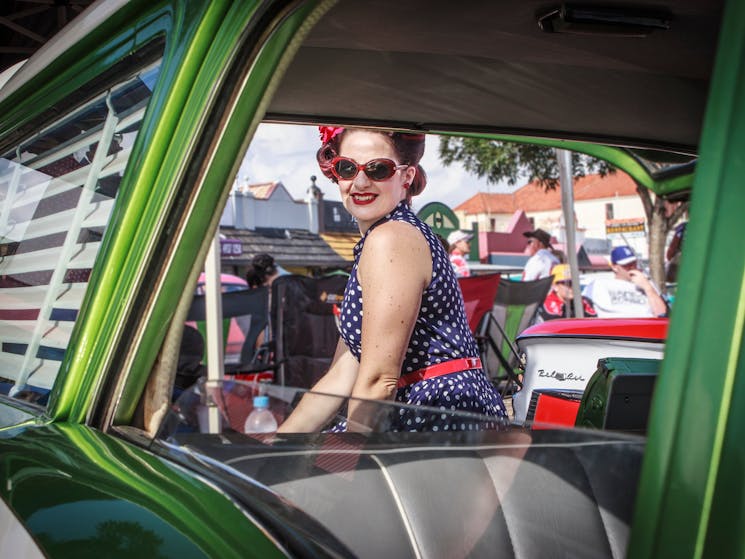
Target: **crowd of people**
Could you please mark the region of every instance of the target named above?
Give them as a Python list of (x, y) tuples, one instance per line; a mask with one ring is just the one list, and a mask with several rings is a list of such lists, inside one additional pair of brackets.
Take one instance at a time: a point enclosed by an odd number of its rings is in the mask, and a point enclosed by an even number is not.
[[(638, 266), (638, 258), (632, 248), (626, 245), (620, 245), (612, 249), (609, 259), (610, 268), (613, 273), (611, 277), (601, 274), (591, 278), (581, 291), (583, 313), (584, 317), (619, 318), (666, 317), (669, 309), (657, 286)], [(535, 323), (558, 318), (575, 317), (574, 293), (569, 265), (565, 263), (552, 251), (551, 238), (545, 231), (539, 230), (524, 233), (529, 239), (529, 250), (533, 254), (526, 264), (522, 279), (526, 281), (553, 276), (553, 280), (550, 292), (536, 314)]]
[[(601, 275), (591, 279), (582, 289), (583, 317), (664, 317), (669, 311), (669, 306), (654, 283), (638, 266), (638, 259), (632, 248), (621, 244), (613, 249), (608, 260), (613, 276)], [(554, 247), (551, 235), (543, 229), (537, 228), (523, 233), (527, 240), (525, 254), (529, 256), (521, 275), (522, 281), (531, 281), (553, 276), (550, 292), (536, 314), (534, 322), (538, 323), (558, 318), (575, 317), (574, 298), (570, 269), (562, 252)], [(453, 230), (446, 239), (428, 229), (426, 237), (432, 235), (446, 252), (455, 278), (466, 278), (471, 276), (469, 261), (473, 234), (463, 230)], [(247, 269), (246, 277), (249, 287), (270, 286), (275, 278), (287, 272), (275, 262), (272, 256), (264, 253), (256, 255)], [(677, 264), (685, 228), (685, 223), (676, 227), (671, 243), (667, 249), (666, 260)], [(355, 271), (358, 266), (363, 242), (355, 250)], [(361, 225), (363, 241), (368, 228), (378, 222), (373, 222), (367, 226)], [(409, 203), (413, 193), (409, 189), (402, 201)], [(351, 180), (335, 177), (333, 169), (330, 173), (337, 181)], [(382, 182), (366, 176), (371, 183)], [(356, 177), (361, 173), (358, 165)], [(349, 203), (352, 210), (359, 210)]]
[[(481, 379), (477, 351), (463, 315), (462, 296), (455, 280), (471, 276), (468, 259), (473, 234), (462, 230), (452, 231), (446, 239), (434, 233), (410, 211), (411, 185), (405, 182), (390, 190), (399, 194), (391, 196), (382, 183), (393, 182), (397, 169), (386, 169), (384, 177), (368, 165), (360, 165), (350, 157), (349, 167), (332, 168), (329, 172), (336, 177), (348, 208), (357, 215), (362, 239), (355, 249), (355, 261), (337, 322), (342, 336), (335, 361), (339, 362), (319, 384), (320, 388), (348, 396), (359, 393), (364, 397), (393, 397), (398, 401), (431, 405), (437, 402), (437, 391), (432, 391), (432, 378), (452, 373), (436, 373), (440, 363), (457, 363), (457, 372), (473, 372), (476, 387)], [(637, 255), (628, 245), (620, 245), (611, 250), (608, 263), (614, 275), (599, 274), (588, 282), (581, 291), (583, 317), (664, 317), (670, 309), (653, 281), (639, 269)], [(574, 293), (571, 271), (562, 253), (554, 248), (551, 236), (541, 228), (523, 233), (528, 240), (525, 252), (529, 256), (522, 274), (524, 282), (553, 276), (550, 291), (536, 312), (534, 323), (575, 316)], [(388, 354), (387, 370), (368, 372), (364, 367), (363, 341), (368, 335), (372, 338), (397, 321), (391, 333), (397, 337)], [(439, 294), (444, 286), (447, 294), (440, 302), (453, 316), (451, 326), (457, 329), (446, 337), (431, 323), (441, 315), (429, 315), (424, 303), (404, 305), (400, 295), (411, 291), (409, 301), (431, 301), (435, 274), (443, 278), (437, 285)], [(246, 272), (248, 287), (270, 286), (277, 277), (287, 273), (268, 253), (255, 255)], [(374, 155), (382, 152), (395, 158), (390, 161), (419, 161), (401, 152), (394, 141), (377, 142), (361, 133), (359, 141), (347, 143), (352, 154)], [(499, 398), (481, 386), (470, 408), (500, 416), (504, 407)], [(398, 243), (416, 258), (401, 256), (400, 269), (386, 257), (398, 257), (399, 253), (390, 237), (399, 235)], [(418, 344), (439, 348), (421, 359), (409, 357)], [(362, 319), (362, 295), (365, 291), (376, 294), (366, 298), (369, 320)], [(372, 212), (367, 206), (374, 190), (373, 201), (381, 197), (386, 204)], [(318, 428), (325, 418), (303, 418), (306, 428)], [(360, 369), (368, 376), (363, 387), (358, 386)], [(283, 429), (299, 429), (296, 416)], [(397, 275), (409, 288), (389, 283)], [(460, 354), (476, 359), (468, 369)], [(270, 339), (268, 327), (256, 344)], [(458, 345), (440, 339), (451, 340), (458, 335), (464, 340)], [(391, 233), (371, 236), (371, 231), (380, 229)], [(436, 395), (425, 400), (420, 396), (428, 390)], [(370, 359), (379, 359), (379, 351), (369, 351)], [(328, 156), (339, 166), (340, 155)], [(366, 279), (362, 278), (362, 269), (369, 269)], [(420, 370), (425, 370), (425, 379), (417, 376)], [(388, 302), (384, 295), (396, 291)], [(353, 372), (340, 373), (335, 369), (349, 369)], [(423, 330), (411, 322), (427, 325)], [(397, 227), (381, 228), (389, 222)], [(379, 264), (379, 274), (371, 271)], [(375, 247), (364, 252), (365, 245)]]
[[(620, 245), (612, 249), (609, 259), (610, 270), (614, 273), (611, 277), (600, 274), (591, 278), (582, 290), (583, 317), (667, 317), (669, 306), (652, 280), (639, 268), (637, 255), (630, 246)], [(537, 323), (558, 318), (575, 317), (571, 272), (564, 253), (554, 247), (551, 235), (543, 229), (537, 229), (522, 233), (527, 239), (525, 253), (528, 257), (521, 275), (521, 281), (533, 281), (552, 276), (553, 280), (549, 293), (533, 319)], [(449, 247), (451, 264), (458, 279), (471, 275), (467, 257), (471, 251), (470, 242), (474, 235), (462, 230), (455, 230), (448, 236), (447, 243)], [(667, 252), (667, 260), (672, 261), (679, 257), (685, 225), (675, 228), (673, 240)]]

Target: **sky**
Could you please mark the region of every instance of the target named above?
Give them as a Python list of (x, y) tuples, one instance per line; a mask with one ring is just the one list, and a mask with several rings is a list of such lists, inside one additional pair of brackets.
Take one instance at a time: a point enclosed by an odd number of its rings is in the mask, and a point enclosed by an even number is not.
[[(314, 155), (320, 146), (318, 127), (307, 126), (272, 124), (261, 124), (256, 133), (238, 172), (239, 184), (280, 181), (297, 201), (304, 199), (313, 174), (317, 177), (316, 183), (323, 191), (325, 199), (340, 200), (338, 188), (320, 172)], [(428, 176), (427, 186), (423, 193), (414, 198), (414, 208), (419, 209), (429, 202), (439, 201), (453, 208), (479, 192), (510, 192), (508, 185), (488, 185), (485, 179), (480, 179), (464, 170), (459, 163), (446, 167), (440, 162), (438, 154), (438, 137), (427, 135), (425, 151), (421, 164)]]

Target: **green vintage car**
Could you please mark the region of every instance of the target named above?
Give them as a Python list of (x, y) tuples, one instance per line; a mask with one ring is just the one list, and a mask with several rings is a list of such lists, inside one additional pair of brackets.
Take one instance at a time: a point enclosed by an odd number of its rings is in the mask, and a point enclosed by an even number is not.
[[(742, 528), (745, 391), (743, 353), (745, 254), (737, 237), (745, 203), (745, 4), (732, 0), (590, 1), (577, 5), (539, 0), (422, 0), (290, 1), (100, 0), (14, 72), (0, 91), (0, 393), (0, 553), (4, 557), (271, 557), (733, 557), (745, 554)], [(198, 276), (220, 277), (214, 248), (219, 219), (245, 150), (260, 122), (365, 126), (524, 141), (584, 152), (610, 161), (660, 196), (691, 195), (690, 219), (675, 304), (646, 436), (589, 429), (532, 431), (504, 424), (477, 431), (246, 436), (240, 429), (255, 391), (264, 390), (278, 415), (288, 412), (300, 392), (280, 381), (261, 386), (222, 377), (219, 344), (208, 341), (207, 380), (177, 387), (181, 348)], [(219, 302), (207, 298), (207, 322), (219, 333)], [(380, 402), (382, 418), (395, 404)]]

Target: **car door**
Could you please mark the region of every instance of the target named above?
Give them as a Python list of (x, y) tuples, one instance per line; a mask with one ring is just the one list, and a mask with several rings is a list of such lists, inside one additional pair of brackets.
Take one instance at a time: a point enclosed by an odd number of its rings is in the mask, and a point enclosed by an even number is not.
[[(262, 46), (287, 13), (285, 3), (101, 2), (21, 69), (0, 92), (0, 173), (4, 197), (0, 307), (2, 335), (0, 354), (0, 463), (2, 467), (2, 526), (30, 534), (47, 555), (55, 556), (87, 549), (104, 553), (123, 543), (132, 553), (154, 553), (154, 542), (166, 555), (263, 556), (281, 553), (281, 545), (269, 537), (224, 494), (137, 448), (103, 432), (110, 428), (116, 392), (125, 414), (138, 406), (115, 389), (127, 385), (135, 394), (138, 374), (145, 379), (163, 340), (163, 326), (173, 314), (173, 299), (182, 293), (201, 248), (217, 202), (226, 195), (230, 164), (215, 163), (216, 140), (227, 142), (223, 163), (230, 160), (230, 146), (243, 143), (251, 112), (231, 116), (241, 121), (242, 137), (221, 135), (224, 117), (235, 105), (218, 93), (224, 79), (239, 80), (245, 72), (227, 72), (238, 54), (253, 56), (255, 77), (248, 95), (255, 110), (282, 50), (304, 18), (301, 13), (279, 37), (262, 66)], [(201, 204), (210, 210), (196, 213), (190, 238), (181, 222)]]
[(745, 366), (743, 362), (743, 281), (745, 277), (745, 254), (736, 235), (745, 198), (742, 175), (745, 146), (745, 106), (742, 95), (745, 79), (741, 67), (745, 51), (745, 7), (741, 2), (726, 2), (713, 79), (710, 88), (692, 197), (689, 245), (682, 263), (676, 306), (672, 314), (667, 347), (677, 348), (666, 353), (653, 405), (648, 441), (629, 553), (633, 557), (667, 557), (741, 556), (744, 544), (739, 519), (743, 504), (742, 456), (745, 421)]

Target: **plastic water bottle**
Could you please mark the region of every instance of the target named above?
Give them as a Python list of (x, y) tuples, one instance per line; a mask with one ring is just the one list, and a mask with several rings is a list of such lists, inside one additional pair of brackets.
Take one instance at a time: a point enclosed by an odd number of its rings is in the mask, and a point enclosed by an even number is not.
[(269, 409), (269, 396), (254, 396), (253, 403), (254, 408), (247, 417), (244, 427), (244, 433), (269, 433), (276, 432), (278, 426), (275, 418)]

